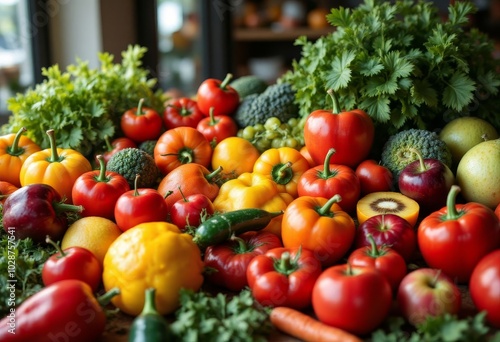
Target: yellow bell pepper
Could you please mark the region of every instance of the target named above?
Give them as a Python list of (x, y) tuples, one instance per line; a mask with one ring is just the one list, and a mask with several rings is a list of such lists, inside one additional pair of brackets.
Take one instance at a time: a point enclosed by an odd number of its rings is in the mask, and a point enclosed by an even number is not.
[(302, 174), (310, 168), (309, 162), (307, 160), (298, 150), (288, 147), (282, 147), (278, 148), (272, 148), (265, 151), (261, 154), (254, 164), (252, 172), (264, 175), (276, 183), (280, 192), (285, 192), (289, 194), (294, 198), (298, 197), (297, 184), (298, 180)]
[(57, 190), (61, 197), (65, 198), (67, 204), (72, 202), (72, 196), (71, 194), (73, 186), (77, 178), (84, 173), (93, 170), (90, 162), (78, 151), (71, 149), (67, 149), (57, 148), (53, 130), (49, 130), (47, 133), (50, 139), (50, 148), (39, 151), (32, 154), (25, 160), (21, 168), (19, 178), (22, 186), (39, 183), (48, 184)]
[(196, 292), (200, 289), (204, 279), (202, 274), (204, 267), (199, 247), (192, 241), (192, 236), (186, 233), (182, 233), (177, 226), (167, 222), (147, 222), (135, 226), (121, 234), (110, 246), (104, 258), (103, 271), (103, 281), (106, 291), (117, 286), (120, 290), (120, 294), (112, 299), (112, 303), (123, 312), (135, 316), (139, 315), (144, 305), (144, 293), (147, 288), (156, 288), (156, 307), (160, 314), (165, 315), (173, 312), (179, 307), (179, 292), (181, 288), (190, 289)]
[[(226, 182), (220, 187), (218, 195), (213, 202), (215, 210), (221, 212), (226, 212), (240, 209), (257, 208), (273, 212), (285, 210), (289, 203), (293, 202), (293, 198), (289, 193), (279, 191), (277, 184), (266, 176), (258, 173), (253, 173), (246, 172), (237, 177)], [(281, 226), (282, 214), (272, 220), (264, 229), (273, 233), (279, 236), (281, 235)]]
[(15, 135), (14, 133), (0, 136), (0, 181), (6, 181), (17, 187), (21, 186), (19, 178), (21, 167), (25, 160), (32, 154), (41, 150), (40, 146), (27, 137), (22, 134), (27, 130), (23, 126)]

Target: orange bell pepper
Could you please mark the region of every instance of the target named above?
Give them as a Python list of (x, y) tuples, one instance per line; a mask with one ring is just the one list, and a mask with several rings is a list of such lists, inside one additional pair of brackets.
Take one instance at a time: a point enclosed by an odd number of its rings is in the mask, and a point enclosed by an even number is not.
[(282, 217), (282, 222), (281, 233), (284, 246), (289, 248), (302, 246), (304, 248), (312, 250), (321, 262), (324, 268), (332, 265), (346, 255), (350, 249), (354, 241), (356, 232), (355, 224), (352, 218), (337, 204), (341, 199), (340, 195), (335, 195), (329, 199), (321, 197), (305, 196), (301, 196), (297, 198), (286, 208)]
[(13, 193), (15, 191), (19, 189), (20, 188), (8, 182), (4, 181), (0, 181), (0, 205), (4, 205), (3, 204), (9, 195)]
[(38, 183), (48, 184), (57, 190), (66, 203), (72, 203), (72, 196), (71, 192), (74, 184), (77, 178), (84, 173), (92, 170), (90, 162), (78, 151), (71, 149), (65, 149), (57, 148), (53, 129), (47, 131), (51, 147), (34, 153), (27, 158), (21, 168), (20, 173), (20, 181), (22, 186)]
[(21, 168), (25, 160), (32, 154), (41, 150), (40, 146), (27, 137), (22, 135), (27, 129), (23, 127), (15, 134), (8, 134), (0, 137), (0, 181), (5, 181), (19, 188), (21, 185), (19, 177)]
[(252, 172), (261, 174), (274, 181), (277, 185), (280, 192), (285, 192), (289, 194), (294, 198), (298, 197), (297, 184), (298, 180), (302, 174), (310, 168), (309, 162), (307, 160), (298, 150), (288, 147), (282, 147), (278, 148), (272, 148), (265, 151), (261, 154), (254, 164)]

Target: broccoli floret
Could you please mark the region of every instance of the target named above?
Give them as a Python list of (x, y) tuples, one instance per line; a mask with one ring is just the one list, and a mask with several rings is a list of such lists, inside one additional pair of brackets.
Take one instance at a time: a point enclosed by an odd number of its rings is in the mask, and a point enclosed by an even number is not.
[(140, 149), (146, 152), (151, 156), (153, 157), (154, 155), (154, 149), (156, 145), (157, 141), (158, 140), (148, 140), (141, 143), (140, 142), (139, 149)]
[(417, 156), (410, 149), (418, 149), (424, 158), (429, 158), (438, 159), (450, 168), (452, 163), (451, 153), (445, 142), (440, 139), (437, 133), (431, 131), (420, 129), (409, 129), (399, 132), (389, 138), (382, 149), (381, 160), (381, 164), (390, 169), (393, 173), (396, 182), (400, 173), (408, 164), (417, 159)]
[(160, 175), (159, 169), (156, 165), (153, 157), (152, 157), (146, 152), (138, 148), (126, 148), (119, 151), (112, 156), (108, 162), (106, 167), (108, 171), (113, 171), (118, 173), (125, 177), (131, 188), (133, 189), (136, 176), (138, 173), (140, 176), (137, 181), (137, 188), (154, 188)]
[(271, 85), (262, 93), (258, 95), (249, 95), (240, 105), (234, 116), (234, 118), (240, 128), (256, 125), (258, 123), (264, 123), (269, 117), (277, 117), (282, 122), (286, 122), (290, 119), (298, 116), (298, 106), (294, 103), (295, 99), (295, 93), (292, 88), (288, 83), (281, 83)]
[(259, 77), (254, 75), (246, 75), (248, 76), (243, 76), (234, 80), (229, 84), (239, 93), (240, 99), (244, 99), (248, 96), (254, 94), (259, 94), (263, 92), (267, 89), (268, 85), (266, 82)]

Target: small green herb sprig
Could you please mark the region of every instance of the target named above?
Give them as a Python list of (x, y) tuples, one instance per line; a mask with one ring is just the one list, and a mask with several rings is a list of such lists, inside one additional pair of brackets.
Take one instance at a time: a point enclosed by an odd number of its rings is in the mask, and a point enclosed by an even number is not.
[(1, 132), (4, 134), (16, 132), (22, 127), (26, 127), (28, 136), (43, 148), (49, 148), (49, 142), (46, 130), (55, 129), (58, 147), (75, 149), (87, 156), (94, 150), (105, 147), (105, 137), (111, 138), (119, 131), (119, 119), (126, 110), (136, 107), (140, 98), (145, 98), (145, 103), (159, 111), (163, 108), (163, 97), (160, 90), (154, 90), (157, 80), (149, 77), (149, 71), (142, 67), (141, 59), (148, 49), (135, 45), (122, 52), (122, 63), (115, 63), (113, 54), (99, 53), (100, 68), (91, 69), (88, 62), (77, 59), (76, 63), (68, 66), (65, 72), (61, 71), (57, 64), (41, 70), (45, 80), (33, 88), (8, 99), (8, 108), (12, 113), (7, 124), (3, 126)]
[(337, 93), (342, 109), (348, 110), (359, 108), (368, 112), (385, 136), (409, 127), (433, 130), (454, 118), (467, 115), (481, 116), (500, 130), (500, 119), (498, 115), (500, 78), (499, 71), (500, 61), (493, 58), (494, 42), (484, 34), (468, 26), (468, 18), (476, 9), (470, 2), (458, 1), (448, 7), (448, 20), (444, 21), (433, 2), (406, 0), (394, 1), (366, 0), (356, 8), (333, 8), (327, 18), (335, 31), (313, 42), (304, 37), (297, 38), (295, 44), (302, 47), (301, 58), (293, 62), (293, 68), (279, 79), (293, 85), (301, 116), (307, 116), (312, 110), (329, 108), (330, 100), (325, 90), (332, 89)]
[(244, 290), (231, 297), (222, 293), (211, 295), (203, 291), (195, 292), (183, 289), (180, 293), (181, 307), (175, 312), (175, 320), (171, 325), (171, 331), (174, 337), (174, 341), (185, 341), (194, 342), (198, 341), (241, 342), (267, 341), (268, 335), (271, 331), (272, 327), (265, 310), (255, 306), (255, 301), (249, 290)]

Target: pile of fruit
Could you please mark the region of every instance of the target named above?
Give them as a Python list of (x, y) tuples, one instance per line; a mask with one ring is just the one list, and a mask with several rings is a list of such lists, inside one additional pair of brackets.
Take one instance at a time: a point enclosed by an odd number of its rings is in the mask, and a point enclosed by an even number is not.
[[(111, 126), (96, 126), (91, 145), (58, 129), (66, 114), (82, 110), (76, 98), (87, 98), (82, 89), (74, 98), (39, 102), (36, 111), (49, 112), (43, 105), (58, 103), (62, 112), (40, 119), (46, 126), (43, 138), (23, 126), (32, 99), (46, 96), (46, 84), (11, 101), (13, 116), (0, 139), (0, 200), (2, 253), (1, 266), (0, 341), (54, 340), (93, 341), (103, 338), (114, 308), (131, 319), (124, 336), (131, 341), (157, 340), (194, 341), (266, 341), (276, 329), (305, 341), (439, 341), (466, 341), (500, 337), (500, 294), (500, 141), (496, 125), (476, 116), (458, 117), (435, 129), (403, 127), (377, 142), (377, 129), (383, 124), (362, 108), (340, 109), (342, 92), (330, 90), (321, 95), (333, 103), (302, 116), (301, 93), (295, 90), (290, 74), (270, 86), (252, 75), (233, 80), (230, 74), (224, 79), (205, 79), (192, 97), (165, 98), (161, 109), (157, 108), (158, 95), (151, 91), (153, 84), (136, 77), (135, 86), (149, 96), (138, 96), (137, 104), (117, 113), (111, 98), (97, 111)], [(105, 85), (112, 76), (95, 71), (80, 74), (80, 84), (88, 73)], [(464, 315), (463, 292), (469, 294), (475, 310)], [(91, 118), (72, 123), (82, 132), (91, 131)], [(67, 82), (65, 75), (58, 74), (46, 83)], [(139, 64), (135, 63), (130, 74), (143, 75)]]

